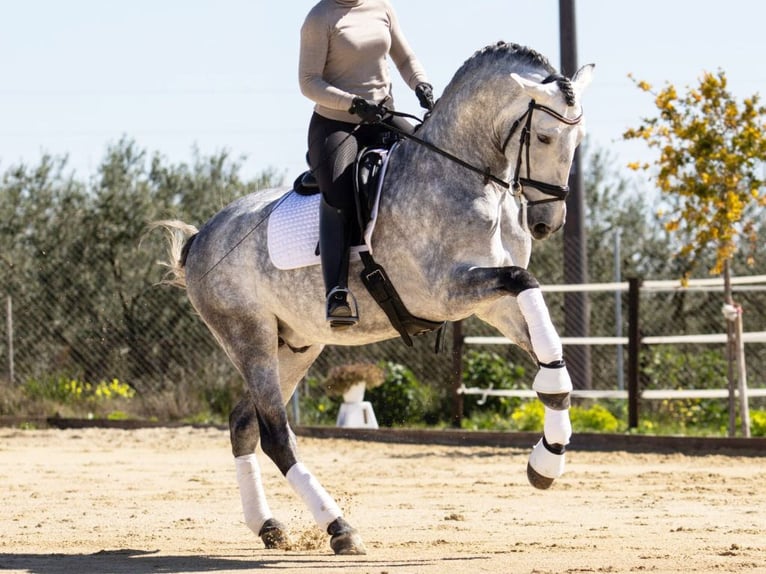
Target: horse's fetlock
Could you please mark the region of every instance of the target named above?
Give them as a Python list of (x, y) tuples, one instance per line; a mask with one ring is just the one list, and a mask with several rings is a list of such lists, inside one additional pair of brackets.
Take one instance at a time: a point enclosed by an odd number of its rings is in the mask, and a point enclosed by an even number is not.
[[(567, 369), (565, 366), (555, 368), (551, 368), (541, 365), (535, 377), (532, 388), (540, 395), (548, 395), (568, 394), (572, 391), (573, 387), (571, 379)], [(541, 400), (546, 401), (541, 396)]]
[(503, 283), (503, 287), (513, 295), (517, 296), (523, 292), (532, 289), (539, 288), (539, 284), (535, 277), (527, 269), (517, 266), (512, 266), (507, 268)]
[(539, 393), (538, 391), (537, 395), (539, 399), (543, 404), (545, 406), (553, 410), (559, 410), (559, 411), (568, 409), (571, 405), (571, 392), (555, 393)]

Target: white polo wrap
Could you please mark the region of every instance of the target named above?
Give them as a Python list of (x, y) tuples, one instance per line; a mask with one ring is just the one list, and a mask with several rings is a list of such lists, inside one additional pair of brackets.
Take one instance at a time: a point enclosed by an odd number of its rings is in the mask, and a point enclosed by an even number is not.
[(273, 517), (266, 499), (259, 466), (255, 454), (235, 457), (236, 472), (245, 522), (250, 529), (258, 536), (265, 521)]
[(563, 351), (561, 341), (553, 325), (540, 288), (531, 288), (523, 291), (517, 296), (517, 302), (528, 326), (533, 350), (540, 363), (552, 363), (563, 359)]
[(549, 444), (556, 444), (567, 445), (572, 435), (572, 428), (568, 410), (555, 410), (545, 406), (544, 431), (544, 436)]
[(338, 518), (342, 516), (342, 512), (333, 499), (312, 474), (302, 463), (295, 463), (286, 474), (287, 480), (293, 489), (300, 497), (309, 509), (318, 525), (325, 531), (330, 524)]

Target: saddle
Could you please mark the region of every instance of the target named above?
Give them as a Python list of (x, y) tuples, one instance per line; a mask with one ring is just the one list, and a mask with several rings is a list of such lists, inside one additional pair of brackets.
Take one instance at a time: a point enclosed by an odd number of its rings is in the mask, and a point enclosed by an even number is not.
[[(355, 162), (354, 173), (354, 193), (357, 225), (353, 233), (352, 244), (356, 246), (364, 244), (364, 231), (372, 219), (380, 190), (384, 168), (388, 153), (393, 149), (393, 145), (387, 147), (365, 148), (360, 151)], [(310, 171), (306, 171), (297, 177), (293, 184), (293, 192), (303, 196), (311, 196), (320, 193), (318, 182), (315, 177)]]
[[(383, 267), (376, 263), (370, 251), (362, 248), (358, 253), (364, 265), (361, 277), (363, 283), (371, 295), (386, 314), (389, 320), (407, 346), (413, 346), (412, 337), (421, 335), (437, 330), (436, 351), (441, 347), (444, 322), (436, 322), (416, 317), (408, 311)], [(384, 175), (387, 157), (397, 143), (385, 148), (365, 148), (360, 151), (355, 164), (354, 185), (357, 225), (352, 237), (352, 245), (361, 245), (365, 243), (364, 233), (375, 214)], [(319, 193), (319, 187), (314, 175), (307, 171), (300, 175), (293, 184), (293, 190), (300, 195), (313, 195)]]

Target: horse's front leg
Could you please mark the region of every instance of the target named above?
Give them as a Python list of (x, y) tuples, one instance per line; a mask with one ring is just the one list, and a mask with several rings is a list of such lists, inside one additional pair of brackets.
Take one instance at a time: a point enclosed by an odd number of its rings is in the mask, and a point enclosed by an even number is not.
[[(571, 437), (572, 431), (569, 415), (570, 397), (572, 383), (564, 361), (561, 341), (551, 319), (537, 280), (526, 270), (519, 267), (498, 268), (472, 268), (465, 273), (466, 284), (475, 295), (492, 303), (476, 314), (482, 319), (499, 329), (505, 336), (530, 352), (538, 362), (539, 368), (532, 386), (544, 406), (545, 416), (543, 438), (533, 447), (527, 470), (528, 478), (533, 487), (546, 490), (564, 472), (566, 447)], [(515, 296), (515, 302), (502, 295)]]

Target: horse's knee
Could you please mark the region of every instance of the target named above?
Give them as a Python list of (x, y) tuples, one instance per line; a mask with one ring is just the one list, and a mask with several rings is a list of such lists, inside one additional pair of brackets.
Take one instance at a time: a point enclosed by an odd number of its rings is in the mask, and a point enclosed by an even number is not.
[(503, 268), (504, 272), (501, 280), (503, 288), (511, 294), (517, 296), (521, 293), (530, 289), (539, 288), (539, 284), (535, 277), (526, 269), (516, 266)]

